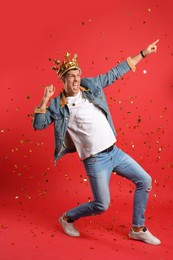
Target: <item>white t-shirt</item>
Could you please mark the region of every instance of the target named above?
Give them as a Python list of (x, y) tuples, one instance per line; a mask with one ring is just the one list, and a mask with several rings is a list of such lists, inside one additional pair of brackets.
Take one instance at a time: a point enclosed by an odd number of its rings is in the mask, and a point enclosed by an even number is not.
[(104, 150), (112, 145), (116, 142), (116, 139), (108, 121), (107, 121), (106, 117), (103, 113), (98, 107), (91, 103), (86, 99), (82, 97), (82, 92), (80, 91), (77, 96), (71, 97), (67, 97), (68, 106), (70, 113), (70, 119), (68, 127), (68, 132), (72, 139), (75, 145), (80, 158), (83, 160), (87, 158)]

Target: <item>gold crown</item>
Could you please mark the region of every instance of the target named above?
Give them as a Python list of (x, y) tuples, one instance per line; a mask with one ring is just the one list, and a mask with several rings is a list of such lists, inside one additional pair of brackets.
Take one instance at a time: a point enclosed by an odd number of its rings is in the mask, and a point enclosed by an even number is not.
[(79, 69), (81, 71), (80, 67), (78, 63), (78, 59), (77, 61), (78, 55), (76, 54), (74, 54), (74, 56), (70, 61), (70, 56), (72, 55), (67, 52), (65, 55), (65, 60), (61, 62), (59, 60), (55, 59), (54, 62), (55, 65), (51, 68), (56, 71), (60, 79), (63, 75), (63, 74), (72, 69)]

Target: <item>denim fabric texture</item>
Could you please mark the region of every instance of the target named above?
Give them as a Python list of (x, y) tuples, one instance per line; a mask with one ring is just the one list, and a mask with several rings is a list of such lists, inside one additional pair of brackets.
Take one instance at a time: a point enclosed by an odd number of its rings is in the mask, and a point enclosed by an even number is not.
[(111, 152), (99, 153), (94, 156), (87, 159), (83, 161), (84, 166), (89, 180), (93, 195), (93, 201), (82, 204), (68, 211), (67, 215), (70, 219), (77, 220), (77, 219), (85, 216), (101, 214), (106, 211), (109, 207), (110, 203), (110, 191), (109, 187), (110, 177), (113, 171), (119, 175), (125, 178), (130, 180), (134, 183), (136, 187), (134, 197), (134, 203), (132, 223), (134, 227), (140, 227), (144, 225), (145, 221), (145, 216), (144, 216), (149, 193), (151, 189), (151, 178), (137, 162), (124, 152), (120, 149), (115, 146)]
[[(54, 122), (54, 137), (55, 141), (54, 158), (55, 161), (63, 156), (64, 154), (76, 151), (75, 147), (71, 139), (68, 134), (67, 129), (69, 121), (70, 116), (68, 107), (66, 105), (61, 108), (60, 103), (62, 97), (62, 93), (60, 95), (52, 99), (49, 106), (46, 111), (46, 114), (41, 114), (37, 113), (34, 117), (33, 126), (36, 130), (40, 130), (45, 128)], [(116, 137), (116, 132), (114, 126), (109, 110), (105, 95), (103, 89), (104, 87), (108, 86), (118, 79), (124, 74), (130, 70), (128, 63), (124, 61), (113, 68), (106, 73), (92, 78), (81, 78), (81, 85), (84, 89), (83, 93), (84, 97), (104, 111), (107, 119)]]

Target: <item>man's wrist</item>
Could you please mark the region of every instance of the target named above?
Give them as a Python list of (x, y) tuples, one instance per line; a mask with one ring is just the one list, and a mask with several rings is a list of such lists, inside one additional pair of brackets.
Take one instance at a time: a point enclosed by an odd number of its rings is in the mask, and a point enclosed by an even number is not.
[(43, 96), (42, 102), (48, 103), (50, 98), (45, 96)]
[(140, 53), (142, 57), (142, 58), (146, 58), (147, 55), (146, 54), (144, 50), (141, 50)]

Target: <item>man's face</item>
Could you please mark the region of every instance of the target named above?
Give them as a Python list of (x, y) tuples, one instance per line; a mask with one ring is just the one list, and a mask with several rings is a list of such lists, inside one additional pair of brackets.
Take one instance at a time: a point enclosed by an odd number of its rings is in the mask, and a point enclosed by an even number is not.
[(80, 86), (81, 74), (80, 70), (72, 70), (68, 71), (63, 79), (62, 78), (64, 85), (64, 89), (68, 97), (69, 96), (75, 96), (79, 93), (80, 89)]

